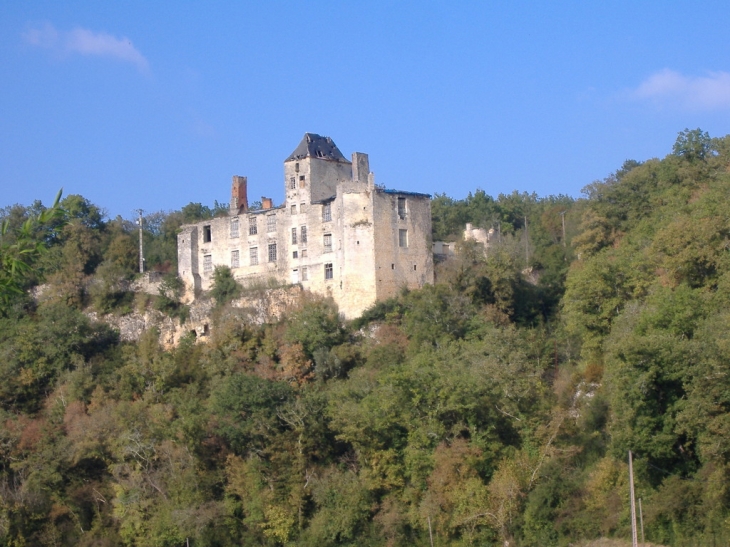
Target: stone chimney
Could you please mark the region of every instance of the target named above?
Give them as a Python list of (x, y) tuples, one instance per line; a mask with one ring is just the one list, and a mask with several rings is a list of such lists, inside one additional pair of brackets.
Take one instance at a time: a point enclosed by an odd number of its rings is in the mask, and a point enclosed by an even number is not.
[(247, 190), (247, 177), (239, 176), (232, 176), (232, 183), (230, 207), (230, 212), (232, 215), (236, 215), (240, 213), (244, 213), (248, 211)]
[(266, 210), (271, 209), (272, 209), (273, 205), (273, 201), (272, 198), (262, 197), (261, 200), (262, 205), (262, 209)]
[(369, 163), (368, 154), (356, 152), (352, 154), (352, 165), (353, 181), (357, 182), (368, 183), (369, 167)]

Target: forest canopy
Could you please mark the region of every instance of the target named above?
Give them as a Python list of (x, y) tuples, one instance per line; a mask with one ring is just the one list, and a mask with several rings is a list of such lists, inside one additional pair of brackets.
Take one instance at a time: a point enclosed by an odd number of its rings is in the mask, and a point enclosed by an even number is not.
[[(603, 180), (587, 184), (582, 198), (515, 193), (493, 197), (478, 188), (463, 200), (437, 194), (432, 200), (433, 240), (457, 242), (457, 255), (436, 263), (436, 283), (378, 303), (353, 322), (343, 322), (333, 301), (307, 294), (276, 322), (260, 324), (230, 302), (245, 292), (226, 269), (217, 270), (210, 340), (203, 342), (188, 335), (175, 347), (164, 347), (153, 327), (136, 342), (126, 342), (101, 318), (156, 310), (182, 322), (187, 314), (176, 273), (176, 236), (179, 226), (221, 214), (222, 208), (192, 203), (180, 210), (146, 215), (143, 233), (148, 268), (167, 274), (158, 297), (134, 294), (128, 284), (138, 273), (139, 228), (128, 219), (108, 219), (102, 208), (75, 194), (51, 204), (13, 205), (0, 210), (0, 422), (0, 545), (155, 546), (300, 545), (304, 546), (475, 545), (565, 546), (600, 537), (630, 537), (626, 454), (631, 450), (647, 541), (667, 545), (721, 545), (730, 542), (730, 137), (714, 138), (698, 129), (682, 131), (666, 158), (626, 162)], [(488, 248), (461, 239), (466, 222), (495, 232)]]

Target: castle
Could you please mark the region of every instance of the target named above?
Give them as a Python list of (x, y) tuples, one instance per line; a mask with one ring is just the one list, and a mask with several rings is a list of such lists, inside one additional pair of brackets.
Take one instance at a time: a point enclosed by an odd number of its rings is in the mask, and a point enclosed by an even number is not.
[(273, 278), (282, 283), (300, 284), (304, 289), (333, 298), (344, 318), (356, 318), (377, 301), (394, 296), (402, 288), (416, 289), (433, 282), (434, 275), (431, 236), (430, 196), (426, 194), (389, 190), (375, 184), (366, 153), (352, 153), (352, 161), (348, 161), (329, 137), (307, 133), (294, 151), (284, 162), (285, 203), (274, 208), (271, 198), (262, 198), (262, 209), (250, 210), (248, 206), (246, 177), (233, 176), (229, 215), (182, 227), (178, 237), (178, 272), (190, 294), (211, 288), (215, 266), (228, 265), (235, 278), (244, 284)]

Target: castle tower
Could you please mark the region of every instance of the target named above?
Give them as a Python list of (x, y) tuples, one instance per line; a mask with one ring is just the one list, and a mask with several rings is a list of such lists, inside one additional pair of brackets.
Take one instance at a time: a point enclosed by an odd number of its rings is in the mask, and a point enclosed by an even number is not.
[(288, 206), (303, 203), (319, 203), (335, 196), (337, 183), (352, 179), (352, 165), (343, 155), (331, 138), (311, 133), (306, 133), (297, 147), (284, 162), (285, 180), (285, 193)]

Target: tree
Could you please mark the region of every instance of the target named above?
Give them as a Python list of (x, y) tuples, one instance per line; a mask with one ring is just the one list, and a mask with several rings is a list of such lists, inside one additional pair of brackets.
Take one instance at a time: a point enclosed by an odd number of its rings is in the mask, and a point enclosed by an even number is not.
[(43, 240), (39, 240), (34, 236), (37, 230), (61, 218), (64, 212), (59, 203), (62, 193), (61, 189), (55, 198), (52, 206), (29, 218), (12, 234), (13, 240), (9, 241), (11, 233), (8, 219), (3, 220), (0, 226), (0, 314), (4, 314), (13, 299), (22, 293), (34, 263), (47, 249), (47, 243)]
[(235, 279), (230, 268), (224, 265), (219, 265), (215, 267), (213, 277), (213, 285), (211, 289), (211, 295), (216, 301), (216, 305), (219, 307), (238, 297), (241, 292), (241, 286)]
[(698, 128), (693, 130), (686, 129), (678, 134), (677, 140), (673, 146), (673, 154), (692, 162), (704, 160), (711, 152), (711, 147), (712, 141), (707, 133)]

